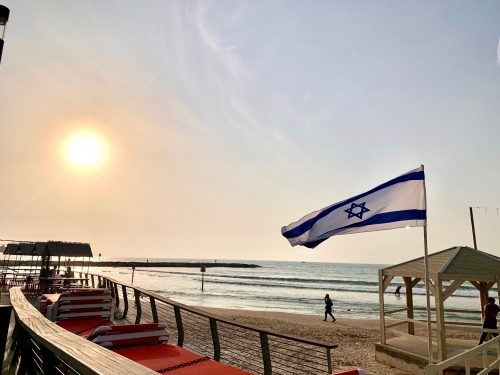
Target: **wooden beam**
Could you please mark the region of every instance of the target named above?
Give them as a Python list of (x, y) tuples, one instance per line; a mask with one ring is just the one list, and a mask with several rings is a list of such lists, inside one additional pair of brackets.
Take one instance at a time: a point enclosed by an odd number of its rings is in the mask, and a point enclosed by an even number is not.
[(395, 327), (400, 325), (407, 324), (407, 322), (403, 320), (404, 321), (401, 321), (389, 324), (386, 327), (387, 329)]
[(454, 291), (460, 287), (463, 283), (463, 281), (459, 280), (455, 280), (454, 282), (447, 287), (443, 294), (443, 302), (449, 297), (453, 294)]
[(430, 278), (429, 280), (429, 289), (430, 293), (434, 296), (436, 295), (435, 287), (432, 280)]
[(386, 332), (385, 323), (384, 302), (384, 290), (385, 292), (384, 284), (384, 280), (383, 271), (379, 269), (378, 273), (379, 279), (379, 304), (380, 324), (381, 344), (384, 345), (386, 344)]
[[(487, 282), (479, 282), (480, 288), (479, 287), (480, 297), (481, 311), (483, 311), (483, 308), (485, 304), (486, 306), (488, 295)], [(483, 317), (481, 313), (481, 322), (483, 319)]]
[(447, 358), (446, 339), (445, 325), (444, 312), (444, 303), (442, 287), (442, 282), (438, 273), (435, 287), (436, 294), (435, 295), (436, 319), (437, 336), (438, 356), (438, 360), (441, 362)]
[(486, 282), (487, 286), (487, 290), (489, 291), (493, 286), (496, 282), (496, 281), (492, 282)]
[(412, 282), (412, 288), (416, 286), (422, 279), (423, 278), (416, 277)]
[(476, 289), (480, 290), (481, 288), (480, 283), (475, 281), (469, 281), (475, 288), (476, 286)]
[(407, 310), (406, 306), (405, 308), (396, 309), (392, 310), (387, 310), (385, 311), (385, 315), (395, 314), (396, 313), (400, 312), (407, 311)]
[[(405, 283), (406, 289), (406, 296), (407, 314), (407, 318), (412, 319), (414, 318), (413, 305), (413, 290), (412, 281), (410, 277), (404, 277), (403, 279)], [(408, 333), (413, 335), (415, 334), (414, 325), (413, 323), (409, 322), (408, 321), (407, 329)]]
[(383, 289), (384, 293), (385, 291), (394, 277), (395, 276), (383, 276)]

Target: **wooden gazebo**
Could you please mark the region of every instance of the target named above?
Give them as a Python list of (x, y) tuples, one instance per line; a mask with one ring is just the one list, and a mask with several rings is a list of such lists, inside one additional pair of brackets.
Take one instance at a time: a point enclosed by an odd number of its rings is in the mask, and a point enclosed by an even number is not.
[[(441, 361), (447, 358), (447, 350), (444, 302), (465, 282), (472, 284), (479, 292), (478, 310), (452, 311), (462, 313), (473, 313), (479, 318), (479, 312), (487, 301), (488, 294), (492, 287), (497, 283), (497, 293), (500, 300), (500, 258), (496, 256), (465, 246), (458, 246), (428, 255), (430, 287), (431, 296), (434, 300), (434, 308), (437, 351), (437, 360)], [(402, 323), (407, 325), (406, 332), (399, 332), (409, 338), (415, 335), (415, 324), (423, 324), (414, 318), (414, 311), (419, 308), (414, 307), (413, 298), (413, 288), (419, 283), (425, 283), (424, 276), (424, 258), (420, 257), (403, 263), (379, 270), (379, 289), (381, 336), (381, 344), (377, 346), (377, 350), (391, 346), (386, 337), (386, 330), (401, 323), (401, 321), (394, 323), (386, 324), (386, 317), (396, 313), (406, 313), (406, 319), (403, 319)], [(394, 277), (402, 277), (406, 288), (406, 308), (388, 311), (384, 307), (384, 294)], [(398, 349), (393, 346), (385, 352), (392, 352)]]

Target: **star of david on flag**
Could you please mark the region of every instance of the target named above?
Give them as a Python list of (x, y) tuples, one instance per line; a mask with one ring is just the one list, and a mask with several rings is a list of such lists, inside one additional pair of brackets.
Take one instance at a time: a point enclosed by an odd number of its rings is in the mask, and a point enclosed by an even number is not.
[(422, 166), (378, 186), (366, 192), (311, 213), (299, 220), (283, 227), (281, 231), (283, 236), (288, 239), (292, 246), (300, 245), (313, 248), (330, 237), (335, 235), (392, 229), (404, 227), (426, 226), (425, 178), (424, 171)]
[[(357, 218), (362, 219), (363, 212), (364, 213), (370, 211), (369, 209), (365, 207), (366, 202), (364, 202), (360, 204), (353, 203), (352, 202), (351, 207), (346, 210), (344, 210), (347, 214), (348, 212), (348, 219), (355, 216), (355, 217), (359, 217)], [(352, 211), (357, 208), (360, 208), (360, 210), (356, 212)]]

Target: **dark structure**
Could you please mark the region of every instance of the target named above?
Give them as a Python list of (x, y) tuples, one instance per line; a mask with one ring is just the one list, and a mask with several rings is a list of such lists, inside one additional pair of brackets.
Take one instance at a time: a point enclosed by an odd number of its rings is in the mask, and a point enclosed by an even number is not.
[(2, 5), (0, 5), (0, 28), (1, 32), (0, 45), (0, 64), (1, 62), (4, 43), (4, 40), (6, 25), (8, 21), (10, 12), (9, 8), (6, 7)]

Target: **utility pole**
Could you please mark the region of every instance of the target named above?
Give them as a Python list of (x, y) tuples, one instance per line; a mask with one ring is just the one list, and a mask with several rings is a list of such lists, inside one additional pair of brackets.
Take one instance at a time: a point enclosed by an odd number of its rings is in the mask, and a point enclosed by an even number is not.
[(473, 208), (471, 207), (469, 207), (471, 223), (473, 237), (474, 245), (474, 249), (478, 250), (477, 249), (477, 244), (475, 230), (474, 220), (473, 213)]

